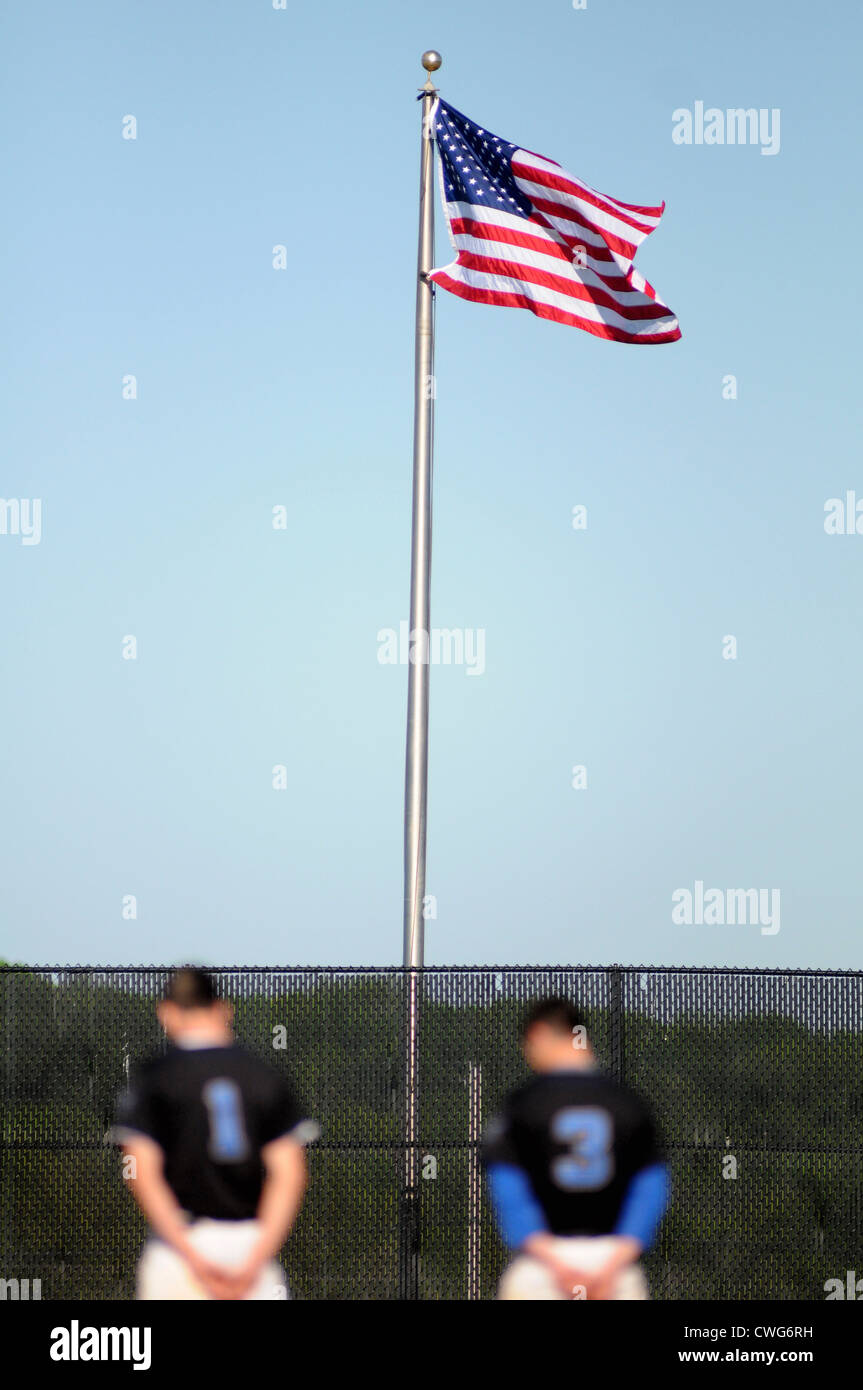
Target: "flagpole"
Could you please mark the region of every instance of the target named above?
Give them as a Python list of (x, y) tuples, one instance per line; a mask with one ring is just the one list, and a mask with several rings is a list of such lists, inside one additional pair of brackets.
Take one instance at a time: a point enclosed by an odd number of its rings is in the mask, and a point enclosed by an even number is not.
[(420, 974), (424, 961), (424, 902), (425, 892), (430, 641), (430, 592), (432, 525), (432, 464), (434, 383), (433, 370), (434, 336), (433, 289), (426, 276), (433, 267), (434, 247), (433, 146), (430, 116), (437, 93), (430, 75), (441, 66), (441, 56), (431, 49), (421, 56), (427, 76), (422, 92), (421, 158), (416, 313), (411, 574), (404, 822), (404, 908), (403, 963), (406, 971), (407, 1025), (405, 1064), (405, 1182), (403, 1199), (401, 1298), (418, 1297), (419, 1194), (418, 1103)]
[(426, 274), (434, 267), (433, 141), (429, 118), (437, 93), (430, 76), (441, 64), (440, 54), (429, 50), (421, 58), (428, 75), (422, 91), (421, 166), (416, 311), (412, 534), (409, 650), (422, 660), (409, 659), (405, 789), (404, 862), (404, 941), (403, 960), (405, 967), (422, 967), (424, 958), (424, 915), (428, 746), (431, 545), (432, 539), (432, 437), (434, 394), (433, 365), (434, 340), (433, 291)]

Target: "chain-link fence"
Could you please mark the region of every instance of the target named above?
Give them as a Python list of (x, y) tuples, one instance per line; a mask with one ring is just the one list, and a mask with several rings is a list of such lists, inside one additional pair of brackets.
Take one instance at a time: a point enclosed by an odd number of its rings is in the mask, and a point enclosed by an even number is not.
[[(863, 974), (614, 967), (540, 968), (426, 968), (419, 989), (415, 1163), (405, 1161), (409, 977), (401, 969), (241, 968), (215, 971), (235, 1007), (237, 1033), (245, 1045), (291, 1075), (308, 1112), (321, 1122), (323, 1136), (310, 1153), (310, 1193), (284, 1257), (295, 1297), (321, 1299), (490, 1298), (506, 1256), (496, 1236), (479, 1168), (479, 1134), (506, 1092), (525, 1077), (516, 1028), (525, 1004), (552, 992), (581, 1003), (601, 1061), (649, 1100), (659, 1120), (673, 1172), (674, 1202), (648, 1266), (654, 1298), (824, 1299), (826, 1282), (863, 1266)], [(106, 1138), (130, 1065), (164, 1046), (153, 1005), (168, 973), (162, 968), (8, 968), (0, 971), (3, 1049), (0, 1107), (0, 1280), (28, 1280), (44, 1300), (130, 1298), (144, 1225), (120, 1178), (120, 1159)]]

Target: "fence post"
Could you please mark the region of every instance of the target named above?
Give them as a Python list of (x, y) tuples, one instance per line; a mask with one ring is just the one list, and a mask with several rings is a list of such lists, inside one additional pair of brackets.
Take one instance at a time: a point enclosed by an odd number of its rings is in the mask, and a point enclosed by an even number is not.
[(421, 992), (421, 978), (418, 971), (411, 969), (405, 973), (405, 1025), (403, 1075), (404, 1091), (404, 1138), (403, 1181), (400, 1199), (399, 1226), (399, 1300), (418, 1300), (419, 1291), (420, 1205), (418, 1142), (420, 1053), (419, 1044), (419, 1023)]
[(480, 1063), (469, 1063), (468, 1068), (468, 1238), (467, 1261), (467, 1300), (478, 1300), (481, 1296), (481, 1184), (480, 1141), (482, 1098), (482, 1068)]
[(623, 969), (618, 965), (609, 966), (609, 1007), (611, 1066), (615, 1078), (622, 1083), (625, 1078), (624, 1013), (623, 996)]

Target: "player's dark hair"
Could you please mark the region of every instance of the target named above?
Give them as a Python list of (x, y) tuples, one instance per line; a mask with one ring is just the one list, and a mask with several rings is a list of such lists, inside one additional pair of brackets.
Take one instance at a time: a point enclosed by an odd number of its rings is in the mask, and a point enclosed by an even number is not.
[(183, 1009), (206, 1008), (219, 1000), (219, 993), (213, 976), (203, 969), (192, 967), (183, 967), (172, 972), (168, 980), (163, 998)]
[(561, 1034), (571, 1035), (575, 1027), (586, 1027), (584, 1017), (574, 1004), (562, 997), (552, 996), (541, 1000), (533, 1004), (524, 1015), (521, 1024), (520, 1035), (523, 1040), (531, 1026), (541, 1022)]

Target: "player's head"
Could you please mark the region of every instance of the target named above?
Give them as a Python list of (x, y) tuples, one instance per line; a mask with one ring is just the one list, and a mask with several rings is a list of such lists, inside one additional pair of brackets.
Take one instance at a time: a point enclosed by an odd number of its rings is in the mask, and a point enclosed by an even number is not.
[(539, 1072), (591, 1065), (594, 1059), (587, 1037), (583, 1016), (571, 1002), (561, 997), (548, 997), (532, 1005), (523, 1018), (521, 1028), (521, 1044), (526, 1061), (532, 1069)]
[(156, 1009), (159, 1020), (171, 1041), (179, 1041), (194, 1035), (214, 1042), (223, 1041), (230, 1037), (232, 1010), (230, 1004), (221, 999), (213, 976), (201, 968), (184, 967), (171, 972), (164, 994)]

